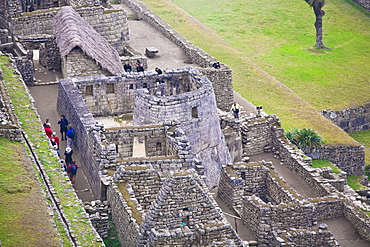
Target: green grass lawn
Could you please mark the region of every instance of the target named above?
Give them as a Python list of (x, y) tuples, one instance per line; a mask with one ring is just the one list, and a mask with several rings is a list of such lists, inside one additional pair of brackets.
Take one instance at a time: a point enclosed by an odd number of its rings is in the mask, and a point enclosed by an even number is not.
[[(320, 50), (313, 48), (315, 43), (314, 14), (311, 7), (304, 1), (262, 0), (257, 2), (240, 0), (231, 1), (223, 0), (212, 1), (208, 0), (199, 1), (193, 0), (184, 1), (176, 0), (170, 0), (194, 17), (222, 38), (229, 44), (292, 90), (300, 97), (318, 110), (327, 109), (339, 110), (350, 107), (354, 107), (370, 102), (369, 95), (367, 90), (370, 80), (370, 15), (368, 11), (362, 10), (350, 1), (342, 0), (327, 1), (324, 7), (326, 14), (323, 19), (324, 44), (332, 50)], [(258, 104), (263, 104), (246, 91), (247, 96)], [(238, 91), (243, 91), (243, 88), (237, 87)]]
[(52, 222), (52, 218), (49, 214), (50, 211), (46, 202), (44, 194), (38, 182), (27, 154), (24, 149), (23, 144), (17, 142), (13, 142), (0, 137), (0, 158), (1, 162), (0, 177), (0, 237), (3, 246), (60, 246), (59, 238)]
[(365, 145), (365, 173), (369, 178), (370, 180), (370, 130), (366, 130), (362, 131), (358, 131), (350, 133), (350, 137), (351, 136), (356, 140), (360, 142)]
[[(267, 73), (268, 69), (264, 67), (265, 60), (259, 62), (259, 59), (266, 59), (273, 57), (269, 52), (273, 51), (273, 47), (277, 48), (283, 46), (272, 42), (273, 36), (266, 41), (268, 35), (249, 30), (259, 28), (245, 28), (243, 23), (248, 22), (244, 9), (243, 1), (224, 2), (220, 1), (215, 2), (205, 1), (195, 3), (193, 0), (178, 3), (191, 14), (207, 25), (207, 27), (190, 16), (186, 12), (170, 1), (162, 0), (143, 0), (144, 4), (168, 23), (178, 32), (190, 41), (233, 69), (233, 77), (234, 89), (247, 99), (256, 105), (262, 105), (265, 112), (278, 115), (282, 123), (282, 127), (286, 130), (294, 128), (311, 128), (317, 131), (323, 138), (325, 144), (336, 144), (359, 145), (350, 136), (338, 127), (322, 117), (317, 109), (301, 98), (289, 88), (279, 81)], [(311, 22), (306, 22), (312, 29), (312, 38), (301, 43), (305, 54), (312, 54), (311, 49), (314, 44), (314, 30)], [(277, 70), (283, 70), (282, 68), (287, 66), (276, 57), (276, 61), (267, 65), (267, 67), (279, 66)], [(317, 86), (303, 84), (299, 81), (298, 85), (307, 93), (312, 91)], [(313, 15), (309, 6), (302, 1), (304, 9), (301, 11), (307, 11), (307, 15)], [(269, 18), (260, 16), (256, 13), (249, 16), (255, 15), (254, 20), (260, 20), (252, 25), (262, 22), (261, 18)], [(307, 65), (303, 59), (301, 65), (302, 71), (307, 70)], [(329, 97), (333, 92), (325, 93), (325, 97)], [(313, 92), (312, 97), (322, 97)], [(235, 25), (240, 27), (240, 32), (236, 31)], [(258, 44), (250, 44), (254, 38)], [(261, 46), (251, 50), (250, 46)], [(287, 38), (279, 38), (279, 42)], [(346, 93), (341, 92), (344, 98)], [(223, 6), (221, 8), (210, 6)], [(361, 98), (356, 96), (357, 101)], [(288, 11), (277, 11), (283, 13)], [(365, 90), (360, 90), (362, 94)], [(259, 10), (260, 14), (264, 11)], [(277, 4), (273, 5), (277, 8)]]

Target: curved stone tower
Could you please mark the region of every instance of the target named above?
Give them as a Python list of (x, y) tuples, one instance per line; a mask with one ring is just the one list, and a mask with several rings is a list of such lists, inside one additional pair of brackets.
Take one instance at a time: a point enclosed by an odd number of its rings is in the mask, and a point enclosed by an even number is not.
[(169, 123), (177, 123), (179, 128), (183, 131), (189, 140), (193, 151), (202, 163), (205, 169), (206, 183), (209, 188), (218, 185), (221, 167), (231, 161), (230, 155), (220, 128), (219, 120), (215, 97), (211, 83), (206, 77), (201, 76), (197, 70), (189, 69), (178, 71), (171, 71), (158, 78), (158, 86), (154, 89), (149, 89), (139, 90), (135, 97), (134, 110), (134, 125), (143, 125)]

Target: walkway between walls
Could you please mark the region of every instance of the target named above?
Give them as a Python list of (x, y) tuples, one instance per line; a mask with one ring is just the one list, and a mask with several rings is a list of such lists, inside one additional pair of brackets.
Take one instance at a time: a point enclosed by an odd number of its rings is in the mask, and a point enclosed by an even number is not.
[[(340, 217), (332, 219), (325, 220), (318, 222), (318, 225), (322, 223), (327, 224), (329, 230), (337, 241), (342, 247), (369, 247), (370, 243), (362, 238), (361, 237), (354, 226), (344, 217)], [(250, 157), (250, 162), (257, 162), (263, 160), (267, 162), (272, 162), (275, 169), (284, 179), (288, 185), (294, 189), (302, 196), (307, 199), (312, 198), (319, 197), (319, 195), (299, 176), (295, 173), (291, 171), (285, 166), (279, 160), (274, 157), (273, 153), (264, 153), (256, 155)]]
[[(65, 159), (64, 153), (66, 146), (66, 141), (61, 141), (61, 136), (59, 130), (59, 126), (57, 123), (60, 117), (57, 111), (57, 107), (58, 84), (52, 84), (50, 85), (34, 86), (28, 87), (32, 96), (35, 101), (35, 105), (42, 121), (45, 121), (45, 119), (49, 119), (52, 126), (52, 130), (57, 133), (60, 140), (60, 149), (61, 159)], [(91, 192), (81, 165), (78, 153), (74, 150), (73, 156), (72, 156), (75, 161), (80, 167), (77, 172), (75, 184), (75, 189), (78, 196), (83, 202), (88, 201), (92, 201), (100, 198), (95, 198)], [(68, 116), (65, 117), (68, 119)]]

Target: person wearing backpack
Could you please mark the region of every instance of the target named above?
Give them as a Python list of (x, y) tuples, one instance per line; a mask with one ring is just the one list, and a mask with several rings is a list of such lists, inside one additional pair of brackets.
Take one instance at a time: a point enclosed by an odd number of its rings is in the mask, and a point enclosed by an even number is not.
[(68, 146), (65, 150), (64, 154), (65, 156), (65, 161), (67, 165), (67, 166), (73, 163), (71, 162), (73, 161), (72, 158), (73, 150), (69, 147)]
[(72, 184), (73, 186), (75, 182), (76, 173), (77, 175), (78, 166), (79, 165), (75, 164), (75, 161), (71, 161), (73, 162), (68, 166), (67, 171), (67, 173)]
[(75, 130), (74, 130), (72, 125), (70, 123), (67, 128), (68, 128), (67, 133), (66, 131), (67, 143), (67, 147), (68, 147), (72, 148), (73, 144), (73, 141), (75, 137)]

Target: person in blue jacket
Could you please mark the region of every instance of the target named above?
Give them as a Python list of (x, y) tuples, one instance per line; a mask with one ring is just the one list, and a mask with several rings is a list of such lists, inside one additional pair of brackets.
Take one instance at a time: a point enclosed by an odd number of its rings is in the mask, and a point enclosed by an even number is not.
[(73, 128), (71, 124), (69, 124), (67, 128), (68, 129), (66, 133), (67, 139), (67, 147), (74, 148), (72, 147), (73, 145), (73, 141), (75, 137), (76, 134), (74, 129)]
[(64, 115), (61, 115), (61, 119), (58, 122), (58, 123), (60, 126), (60, 130), (62, 141), (65, 140), (67, 140), (66, 133), (67, 131), (68, 121)]

